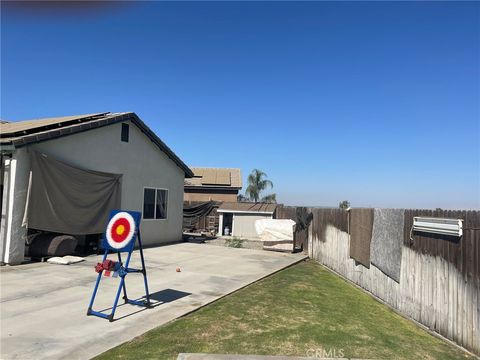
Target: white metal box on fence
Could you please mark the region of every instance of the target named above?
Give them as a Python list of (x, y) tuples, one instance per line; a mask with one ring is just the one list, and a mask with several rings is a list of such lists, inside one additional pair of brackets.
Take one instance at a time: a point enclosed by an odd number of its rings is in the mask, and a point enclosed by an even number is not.
[(434, 218), (427, 217), (413, 217), (413, 231), (446, 235), (461, 237), (463, 234), (463, 220), (461, 219)]

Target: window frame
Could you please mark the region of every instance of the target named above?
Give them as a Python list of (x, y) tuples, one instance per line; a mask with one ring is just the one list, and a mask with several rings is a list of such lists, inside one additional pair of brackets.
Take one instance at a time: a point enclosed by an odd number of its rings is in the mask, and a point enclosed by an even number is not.
[[(142, 220), (149, 221), (161, 221), (168, 220), (168, 216), (169, 212), (168, 210), (169, 194), (169, 189), (165, 188), (159, 188), (148, 186), (144, 186), (143, 188), (143, 192), (142, 213)], [(153, 218), (144, 218), (144, 212), (143, 210), (145, 206), (145, 189), (155, 190), (154, 209), (154, 211)], [(160, 190), (164, 190), (166, 193), (165, 201), (166, 205), (165, 207), (166, 211), (166, 215), (165, 218), (156, 218), (156, 213), (157, 195), (157, 191)]]

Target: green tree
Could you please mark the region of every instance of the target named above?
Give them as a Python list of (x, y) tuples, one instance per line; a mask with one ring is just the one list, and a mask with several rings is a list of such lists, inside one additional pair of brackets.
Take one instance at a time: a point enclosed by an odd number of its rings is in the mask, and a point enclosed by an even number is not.
[(262, 198), (261, 201), (267, 203), (276, 203), (276, 194), (274, 193), (267, 195)]
[(339, 208), (342, 209), (348, 209), (350, 206), (350, 202), (346, 200), (344, 200), (339, 203)]
[[(268, 175), (262, 171), (258, 169), (254, 169), (247, 178), (248, 182), (248, 186), (245, 192), (246, 195), (251, 201), (258, 202), (261, 197), (261, 192), (267, 189), (268, 187), (273, 188), (273, 184), (270, 180), (266, 179)], [(276, 198), (275, 194), (271, 194), (266, 196), (261, 200), (267, 199), (271, 200)]]
[(248, 198), (242, 194), (238, 194), (237, 197), (237, 202), (247, 202), (248, 200)]

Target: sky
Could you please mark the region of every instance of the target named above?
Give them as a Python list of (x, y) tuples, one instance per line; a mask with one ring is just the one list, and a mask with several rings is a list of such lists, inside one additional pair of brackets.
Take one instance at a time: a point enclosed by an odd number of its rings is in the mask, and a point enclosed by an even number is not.
[(278, 201), (289, 205), (336, 206), (345, 199), (355, 206), (414, 208), (480, 209), (480, 2), (143, 2), (73, 3), (1, 3), (1, 118), (13, 121), (36, 118), (100, 112), (134, 111), (190, 166), (242, 168), (244, 179), (254, 167), (263, 170), (273, 182)]

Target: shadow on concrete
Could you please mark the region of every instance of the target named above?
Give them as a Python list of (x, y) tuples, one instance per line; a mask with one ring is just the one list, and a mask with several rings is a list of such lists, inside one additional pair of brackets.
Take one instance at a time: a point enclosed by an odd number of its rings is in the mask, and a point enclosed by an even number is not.
[(191, 293), (176, 290), (172, 289), (166, 289), (153, 293), (150, 294), (150, 300), (154, 300), (158, 303), (168, 303), (182, 298), (191, 295)]
[[(176, 290), (172, 289), (165, 289), (150, 294), (150, 307), (142, 307), (136, 311), (114, 318), (114, 322), (122, 319), (161, 305), (175, 301), (187, 296), (191, 295), (191, 293)], [(122, 303), (117, 306), (117, 309), (126, 306), (132, 306), (137, 309), (140, 306), (126, 303)], [(99, 312), (111, 312), (112, 307), (103, 309)], [(145, 295), (142, 297), (134, 300), (136, 301), (146, 301)]]

